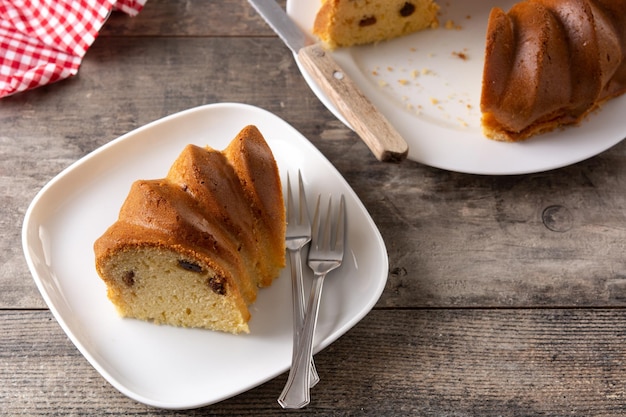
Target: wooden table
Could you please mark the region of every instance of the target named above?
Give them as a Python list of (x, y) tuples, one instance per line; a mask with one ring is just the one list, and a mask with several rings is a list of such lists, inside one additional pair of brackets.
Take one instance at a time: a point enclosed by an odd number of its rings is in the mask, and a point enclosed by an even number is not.
[(600, 416), (626, 414), (626, 142), (582, 163), (553, 171), (519, 176), (476, 176), (444, 171), (408, 161), (396, 165), (377, 162), (360, 140), (325, 109), (303, 80), (289, 51), (244, 0), (206, 1), (149, 0), (137, 18), (114, 13), (89, 51), (77, 77), (0, 100), (0, 265), (0, 410), (7, 415), (271, 415), (285, 413), (275, 401), (286, 380), (286, 374), (223, 402), (188, 412), (158, 410), (130, 400), (111, 386), (89, 365), (59, 327), (38, 292), (25, 263), (19, 238), (25, 210), (39, 189), (68, 165), (122, 134), (167, 115), (206, 103), (241, 102), (262, 107), (280, 116), (309, 138), (343, 175), (369, 211), (387, 244), (390, 266), (386, 289), (374, 309), (356, 327), (315, 357), (322, 380), (314, 390), (311, 404), (300, 412), (312, 415), (526, 416)]

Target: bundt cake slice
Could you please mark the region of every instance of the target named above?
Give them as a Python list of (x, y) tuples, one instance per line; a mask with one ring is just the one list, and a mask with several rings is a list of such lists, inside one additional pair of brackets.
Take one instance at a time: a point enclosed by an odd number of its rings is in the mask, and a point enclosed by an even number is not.
[(329, 49), (376, 42), (391, 39), (438, 25), (437, 14), (439, 8), (436, 3), (431, 0), (324, 0), (322, 5), (315, 18), (313, 29), (313, 33), (318, 36)]
[(515, 4), (508, 13), (496, 7), (492, 10), (488, 21), (481, 101), (482, 123), (485, 135), (493, 139), (504, 141), (518, 141), (560, 126), (578, 123), (589, 113), (608, 100), (626, 92), (626, 0), (528, 0)]
[[(188, 145), (173, 164), (166, 178), (155, 180), (141, 180), (134, 182), (116, 220), (94, 244), (97, 272), (106, 284), (108, 296), (121, 316), (186, 327), (197, 327), (234, 333), (249, 332), (248, 322), (250, 318), (248, 307), (256, 298), (258, 286), (269, 285), (285, 265), (285, 214), (278, 168), (269, 147), (256, 127), (248, 126), (231, 142), (236, 145), (236, 151), (229, 146), (229, 152)], [(259, 207), (258, 195), (263, 195), (263, 206)]]

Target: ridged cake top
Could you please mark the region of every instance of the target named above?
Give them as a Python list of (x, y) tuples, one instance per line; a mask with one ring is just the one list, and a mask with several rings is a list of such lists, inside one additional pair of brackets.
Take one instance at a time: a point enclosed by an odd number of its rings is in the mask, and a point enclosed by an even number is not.
[[(246, 126), (224, 151), (192, 145), (187, 146), (173, 164), (166, 178), (151, 180), (139, 180), (133, 183), (127, 197), (120, 210), (118, 219), (94, 244), (97, 266), (118, 251), (131, 247), (148, 246), (173, 247), (190, 255), (210, 259), (215, 269), (230, 275), (247, 275), (239, 280), (245, 284), (241, 290), (248, 303), (253, 301), (256, 294), (255, 287), (269, 285), (278, 274), (277, 268), (269, 269), (268, 264), (284, 266), (285, 236), (284, 204), (278, 169), (270, 149), (256, 126)], [(273, 262), (260, 262), (260, 257), (270, 257)]]
[(575, 123), (604, 101), (626, 91), (626, 0), (529, 0), (517, 4), (507, 13), (498, 8), (492, 9), (487, 30), (485, 61), (481, 107), (484, 116), (483, 123), (496, 139), (518, 140), (562, 124)]

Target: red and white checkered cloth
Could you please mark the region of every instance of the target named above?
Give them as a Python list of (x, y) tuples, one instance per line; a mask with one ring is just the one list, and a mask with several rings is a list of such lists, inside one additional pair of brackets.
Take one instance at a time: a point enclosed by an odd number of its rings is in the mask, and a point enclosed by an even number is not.
[(120, 10), (132, 16), (136, 15), (143, 7), (147, 0), (0, 0), (0, 98), (22, 91), (61, 80), (77, 73), (80, 64), (87, 50), (93, 42), (112, 9)]

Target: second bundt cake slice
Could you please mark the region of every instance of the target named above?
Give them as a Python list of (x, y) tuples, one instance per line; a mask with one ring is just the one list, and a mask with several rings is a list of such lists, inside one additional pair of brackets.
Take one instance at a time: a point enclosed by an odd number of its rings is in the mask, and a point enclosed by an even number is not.
[(504, 141), (519, 141), (564, 125), (577, 123), (606, 101), (626, 92), (626, 0), (526, 0), (516, 4), (507, 12), (495, 7), (490, 14), (487, 31), (481, 102), (483, 131), (489, 138)]

